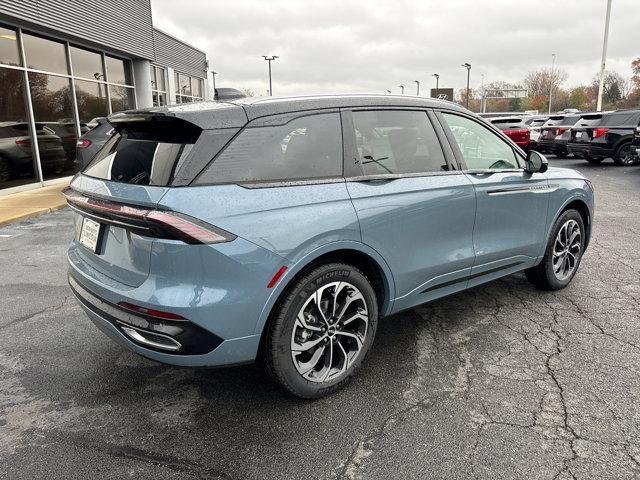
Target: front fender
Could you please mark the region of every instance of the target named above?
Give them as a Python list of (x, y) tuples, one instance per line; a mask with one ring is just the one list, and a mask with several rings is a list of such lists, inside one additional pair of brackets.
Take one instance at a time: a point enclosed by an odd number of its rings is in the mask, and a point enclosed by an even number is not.
[(374, 249), (360, 242), (352, 241), (337, 241), (325, 244), (309, 252), (297, 259), (292, 264), (287, 265), (287, 269), (273, 289), (261, 312), (255, 328), (255, 333), (259, 334), (263, 331), (264, 327), (273, 308), (282, 293), (294, 277), (308, 265), (319, 257), (332, 252), (340, 250), (355, 250), (367, 255), (379, 266), (383, 274), (383, 278), (385, 290), (385, 300), (381, 312), (381, 317), (390, 313), (393, 306), (393, 300), (395, 297), (395, 284), (391, 270), (381, 255)]

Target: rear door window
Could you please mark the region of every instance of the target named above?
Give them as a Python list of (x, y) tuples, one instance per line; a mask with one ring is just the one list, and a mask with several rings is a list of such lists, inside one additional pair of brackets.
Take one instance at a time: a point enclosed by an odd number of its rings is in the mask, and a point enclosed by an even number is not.
[(339, 113), (327, 113), (301, 116), (281, 124), (271, 124), (245, 128), (213, 161), (200, 175), (196, 180), (196, 184), (237, 183), (247, 183), (265, 181), (283, 181), (342, 177), (342, 142), (341, 125)]
[(637, 126), (640, 119), (640, 111), (630, 110), (632, 111), (625, 111), (615, 112), (603, 115), (602, 121), (602, 125), (610, 127), (625, 126)]
[(353, 116), (357, 148), (364, 175), (397, 174), (405, 174), (447, 171), (448, 167), (442, 149), (432, 125), (425, 111), (367, 110), (369, 111), (354, 111)]

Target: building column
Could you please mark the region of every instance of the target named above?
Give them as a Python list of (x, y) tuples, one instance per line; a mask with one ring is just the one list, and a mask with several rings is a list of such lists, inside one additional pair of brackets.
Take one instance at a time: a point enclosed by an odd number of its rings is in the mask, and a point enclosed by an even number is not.
[(170, 106), (176, 104), (176, 94), (175, 73), (173, 68), (167, 66), (167, 81), (166, 85), (167, 89), (167, 102)]
[(136, 59), (132, 61), (135, 86), (135, 91), (138, 108), (147, 108), (153, 106), (153, 102), (151, 88), (151, 78), (150, 69), (151, 63), (149, 60), (141, 59)]

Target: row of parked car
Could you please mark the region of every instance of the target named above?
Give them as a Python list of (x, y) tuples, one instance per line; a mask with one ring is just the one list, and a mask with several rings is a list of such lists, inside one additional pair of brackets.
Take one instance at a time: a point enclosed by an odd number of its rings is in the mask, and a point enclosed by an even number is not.
[(498, 116), (491, 114), (484, 115), (486, 120), (501, 130), (524, 150), (534, 149), (546, 153), (551, 153), (560, 158), (564, 158), (571, 154), (576, 158), (583, 158), (591, 163), (599, 163), (611, 157), (616, 165), (625, 166), (640, 164), (640, 109), (626, 109), (606, 112), (561, 113), (549, 116), (520, 115)]

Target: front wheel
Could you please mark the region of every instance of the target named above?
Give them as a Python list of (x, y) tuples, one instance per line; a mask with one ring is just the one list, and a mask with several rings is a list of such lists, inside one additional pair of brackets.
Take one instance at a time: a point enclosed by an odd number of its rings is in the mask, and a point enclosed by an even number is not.
[(613, 159), (616, 165), (621, 166), (630, 166), (634, 165), (638, 162), (638, 158), (632, 150), (631, 143), (625, 143), (617, 148), (614, 154)]
[(575, 275), (579, 267), (585, 244), (585, 229), (583, 220), (578, 211), (571, 209), (564, 212), (556, 221), (552, 229), (551, 236), (542, 261), (535, 267), (525, 270), (525, 274), (528, 280), (539, 288), (547, 290), (558, 290), (567, 286)]
[(301, 398), (318, 398), (329, 394), (343, 387), (358, 370), (370, 349), (376, 332), (378, 313), (376, 295), (369, 281), (364, 274), (350, 264), (332, 263), (315, 268), (297, 281), (276, 308), (268, 326), (263, 351), (263, 360), (270, 376), (287, 391)]
[(597, 158), (590, 157), (586, 157), (586, 159), (589, 163), (594, 164), (600, 164), (605, 159), (601, 157)]

